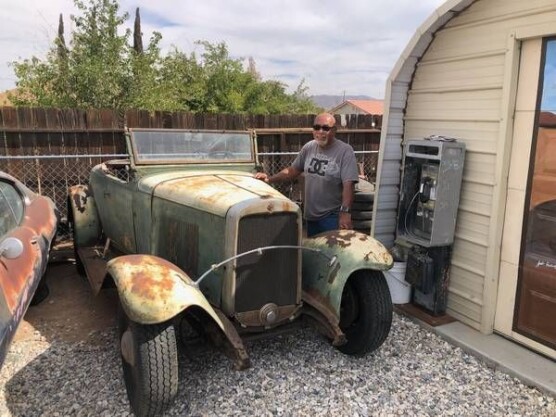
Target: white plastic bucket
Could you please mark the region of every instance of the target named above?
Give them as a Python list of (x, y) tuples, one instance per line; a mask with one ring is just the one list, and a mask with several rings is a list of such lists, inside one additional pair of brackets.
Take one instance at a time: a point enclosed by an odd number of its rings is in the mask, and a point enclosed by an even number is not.
[(390, 291), (393, 304), (405, 304), (410, 302), (411, 296), (411, 285), (405, 281), (406, 262), (394, 262), (393, 267), (389, 270), (384, 272), (385, 277)]

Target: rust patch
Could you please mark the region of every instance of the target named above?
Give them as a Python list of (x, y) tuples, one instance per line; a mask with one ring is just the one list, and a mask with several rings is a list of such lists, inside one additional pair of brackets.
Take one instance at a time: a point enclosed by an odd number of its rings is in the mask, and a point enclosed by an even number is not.
[[(2, 258), (0, 261), (0, 278), (2, 282), (2, 286), (0, 290), (3, 294), (9, 311), (13, 314), (18, 305), (19, 300), (24, 291), (26, 286), (31, 286), (34, 280), (40, 279), (40, 268), (38, 268), (42, 259), (42, 254), (38, 244), (31, 244), (34, 233), (31, 229), (22, 227), (16, 229), (12, 232), (11, 236), (18, 239), (23, 243), (24, 249), (22, 255), (15, 259), (6, 259)], [(25, 302), (25, 300), (20, 301)]]
[[(219, 309), (215, 308), (215, 313), (222, 323), (224, 327), (224, 331), (223, 333), (228, 342), (228, 349), (224, 349), (224, 353), (231, 357), (234, 361), (234, 368), (237, 370), (243, 370), (250, 367), (250, 360), (242, 340), (234, 326), (226, 316)], [(217, 332), (221, 334), (223, 332)]]
[(88, 187), (80, 185), (71, 188), (69, 194), (70, 192), (70, 198), (72, 199), (77, 210), (82, 213), (85, 211), (87, 203), (88, 198), (92, 196), (92, 192)]
[(122, 236), (123, 245), (126, 249), (131, 250), (132, 248), (132, 241), (130, 237), (129, 236), (124, 234), (123, 238)]
[(173, 280), (166, 275), (161, 273), (161, 271), (156, 271), (158, 276), (157, 278), (153, 278), (147, 271), (142, 270), (135, 273), (130, 291), (142, 298), (152, 300), (159, 298), (163, 299), (167, 297), (169, 293), (173, 292), (174, 284)]
[(336, 231), (329, 233), (325, 236), (324, 236), (326, 240), (326, 244), (330, 247), (338, 246), (344, 248), (348, 248), (351, 244), (351, 240), (356, 236), (356, 232), (352, 231)]
[(282, 211), (292, 211), (293, 207), (293, 206), (290, 202), (286, 201), (283, 201), (282, 204)]
[(267, 211), (271, 213), (274, 211), (274, 205), (271, 203), (269, 203), (267, 207)]
[(56, 222), (57, 220), (51, 202), (44, 197), (36, 197), (27, 208), (23, 225), (32, 229), (38, 234), (48, 237), (53, 237), (56, 227)]
[(308, 290), (303, 290), (302, 294), (302, 298), (308, 303), (316, 308), (324, 314), (330, 319), (337, 320), (336, 315), (332, 306), (329, 301), (329, 299), (324, 296), (317, 290), (313, 288), (306, 289)]
[(368, 252), (366, 255), (365, 253), (364, 260), (368, 262), (370, 259), (371, 255), (373, 255), (375, 254), (372, 251)]

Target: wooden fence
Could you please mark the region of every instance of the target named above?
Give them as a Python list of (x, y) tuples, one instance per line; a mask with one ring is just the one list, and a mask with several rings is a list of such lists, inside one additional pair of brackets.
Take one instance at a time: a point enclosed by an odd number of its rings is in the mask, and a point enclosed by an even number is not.
[[(257, 129), (259, 139), (259, 151), (264, 152), (284, 152), (298, 150), (306, 141), (311, 139), (310, 131), (315, 115), (259, 115), (205, 114), (158, 112), (150, 113), (146, 111), (132, 110), (121, 112), (110, 110), (81, 110), (69, 109), (0, 107), (0, 131), (3, 137), (0, 141), (0, 155), (11, 156), (38, 155), (93, 154), (114, 154), (126, 152), (123, 137), (124, 127), (193, 129), (234, 130)], [(381, 116), (367, 115), (346, 115), (345, 126), (340, 126), (341, 121), (338, 115), (339, 132), (337, 136), (341, 139), (349, 141), (356, 150), (363, 150), (378, 146), (380, 132)]]
[[(269, 172), (273, 172), (288, 164), (293, 159), (292, 155), (278, 155), (287, 152), (297, 152), (303, 144), (312, 139), (311, 128), (315, 115), (254, 115), (178, 113), (131, 110), (124, 112), (109, 110), (83, 110), (69, 109), (0, 107), (0, 171), (5, 171), (19, 179), (36, 192), (50, 196), (59, 207), (63, 207), (68, 187), (78, 183), (86, 183), (91, 167), (115, 155), (125, 153), (124, 127), (229, 130), (255, 129), (257, 133), (258, 151)], [(339, 129), (336, 136), (352, 145), (356, 151), (366, 153), (358, 156), (369, 178), (373, 179), (376, 172), (377, 151), (379, 147), (381, 117), (366, 115), (347, 115), (343, 121), (337, 116)]]

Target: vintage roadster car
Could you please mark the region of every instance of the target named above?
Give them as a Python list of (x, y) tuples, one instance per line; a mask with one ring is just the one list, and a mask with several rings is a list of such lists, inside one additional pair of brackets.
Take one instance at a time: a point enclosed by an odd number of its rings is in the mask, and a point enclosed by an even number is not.
[(48, 197), (37, 195), (19, 181), (4, 172), (0, 172), (0, 366), (3, 364), (8, 348), (17, 328), (29, 305), (40, 303), (48, 294), (48, 288), (43, 278), (49, 257), (50, 249), (56, 234), (58, 219), (54, 204)]
[(314, 323), (343, 354), (362, 355), (377, 349), (387, 339), (392, 319), (392, 307), (389, 289), (381, 271), (391, 268), (393, 261), (388, 251), (370, 236), (353, 231), (334, 231), (303, 240), (302, 216), (299, 206), (265, 183), (252, 177), (257, 165), (254, 131), (204, 131), (129, 129), (126, 134), (129, 159), (109, 161), (92, 168), (89, 184), (71, 187), (68, 200), (78, 265), (86, 274), (95, 294), (108, 283), (116, 285), (120, 301), (119, 344), (126, 387), (132, 408), (137, 415), (153, 415), (162, 411), (176, 395), (178, 382), (177, 340), (181, 340), (182, 329), (194, 329), (231, 354), (237, 369), (249, 367), (249, 359), (242, 340), (253, 335), (269, 334), (305, 323)]

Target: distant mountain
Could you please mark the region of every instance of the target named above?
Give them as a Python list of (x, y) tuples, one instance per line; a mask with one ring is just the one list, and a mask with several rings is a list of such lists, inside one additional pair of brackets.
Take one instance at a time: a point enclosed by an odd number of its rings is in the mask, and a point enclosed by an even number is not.
[(345, 95), (347, 96), (339, 95), (315, 95), (311, 96), (311, 100), (318, 106), (328, 110), (340, 104), (346, 100), (366, 100), (373, 99), (372, 97), (364, 95)]

